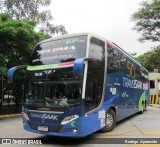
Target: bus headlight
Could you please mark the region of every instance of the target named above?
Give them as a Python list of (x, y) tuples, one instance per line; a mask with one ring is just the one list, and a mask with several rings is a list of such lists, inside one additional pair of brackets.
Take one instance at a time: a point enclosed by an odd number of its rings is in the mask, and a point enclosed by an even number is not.
[(63, 125), (68, 123), (80, 117), (77, 115), (71, 115), (73, 116), (69, 116), (65, 117), (61, 123)]

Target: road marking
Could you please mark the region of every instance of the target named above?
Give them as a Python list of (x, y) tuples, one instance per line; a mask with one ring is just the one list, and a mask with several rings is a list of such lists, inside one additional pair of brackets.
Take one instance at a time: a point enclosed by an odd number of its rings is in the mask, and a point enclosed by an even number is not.
[(111, 133), (106, 133), (102, 135), (93, 136), (92, 138), (105, 138), (118, 137), (124, 135), (129, 135), (127, 136), (132, 135), (141, 135), (139, 131), (138, 130), (132, 131), (134, 130), (130, 131), (124, 132), (115, 131), (117, 132), (114, 131), (113, 133), (109, 132)]
[(144, 136), (145, 135), (158, 136), (160, 136), (160, 132), (152, 131), (149, 132), (144, 132)]
[[(136, 130), (128, 130), (124, 128), (110, 132), (108, 132), (101, 134), (103, 133), (99, 134), (93, 134), (92, 138), (106, 138), (117, 137), (121, 136), (126, 135), (130, 137), (132, 135), (141, 135), (145, 136), (148, 135), (152, 137), (153, 136), (160, 136), (160, 131), (148, 129), (146, 128), (140, 128)], [(142, 131), (139, 131), (140, 130)]]

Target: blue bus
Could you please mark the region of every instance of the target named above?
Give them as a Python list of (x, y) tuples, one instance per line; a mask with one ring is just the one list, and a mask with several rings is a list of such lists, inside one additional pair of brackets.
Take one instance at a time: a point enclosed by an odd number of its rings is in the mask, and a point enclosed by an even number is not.
[(143, 113), (149, 103), (149, 88), (148, 73), (145, 68), (116, 44), (92, 33), (86, 33), (82, 34), (73, 34), (50, 38), (41, 42), (36, 45), (30, 60), (29, 66), (19, 66), (9, 69), (8, 74), (8, 79), (13, 82), (15, 70), (26, 68), (26, 77), (24, 85), (24, 92), (22, 114), (24, 129), (30, 132), (56, 136), (73, 137), (83, 137), (99, 130), (103, 132), (112, 131), (118, 121), (122, 120), (136, 113)]

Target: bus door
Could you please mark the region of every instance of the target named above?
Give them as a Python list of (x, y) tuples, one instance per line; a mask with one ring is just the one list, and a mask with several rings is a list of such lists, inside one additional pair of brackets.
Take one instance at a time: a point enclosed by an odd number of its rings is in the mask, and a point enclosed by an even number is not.
[[(92, 61), (88, 61), (87, 79), (86, 83), (85, 98), (85, 108), (84, 106), (85, 112), (85, 119), (86, 133), (88, 134), (92, 132), (94, 132), (100, 129), (102, 126), (99, 119), (99, 116), (101, 105), (100, 105), (102, 100), (103, 94), (102, 96), (103, 90), (104, 79), (105, 65), (105, 57), (104, 53), (105, 48), (105, 44), (103, 41), (93, 38), (91, 38), (89, 54), (89, 57), (93, 59)], [(104, 121), (105, 123), (105, 120)], [(103, 125), (104, 127), (104, 124)]]

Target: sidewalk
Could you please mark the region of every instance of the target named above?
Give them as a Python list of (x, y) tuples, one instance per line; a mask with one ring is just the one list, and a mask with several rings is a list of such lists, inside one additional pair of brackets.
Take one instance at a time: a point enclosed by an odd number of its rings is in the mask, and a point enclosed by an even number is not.
[(12, 114), (0, 115), (0, 119), (8, 118), (17, 117), (21, 116), (23, 114), (20, 113), (18, 114)]
[(160, 108), (160, 104), (150, 104), (151, 107)]

